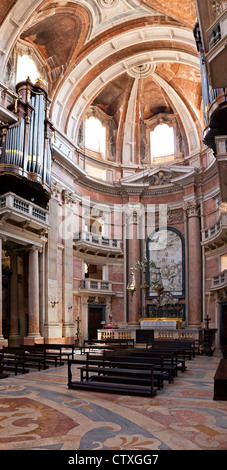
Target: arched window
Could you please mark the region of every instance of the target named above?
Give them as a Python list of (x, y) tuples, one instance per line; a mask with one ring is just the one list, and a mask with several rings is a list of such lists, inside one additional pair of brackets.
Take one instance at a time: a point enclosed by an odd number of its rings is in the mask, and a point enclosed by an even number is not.
[(92, 116), (85, 120), (85, 147), (100, 154), (101, 156), (105, 158), (106, 150), (106, 129), (102, 124), (100, 120)]
[(156, 157), (160, 157), (172, 155), (174, 154), (174, 132), (172, 127), (170, 127), (166, 124), (159, 124), (150, 134), (150, 139), (151, 157), (152, 159)]
[(18, 55), (17, 69), (17, 73), (16, 82), (18, 83), (26, 80), (28, 76), (29, 76), (32, 83), (35, 83), (38, 77), (39, 79), (40, 75), (40, 74), (35, 63), (32, 58), (27, 55), (28, 54)]

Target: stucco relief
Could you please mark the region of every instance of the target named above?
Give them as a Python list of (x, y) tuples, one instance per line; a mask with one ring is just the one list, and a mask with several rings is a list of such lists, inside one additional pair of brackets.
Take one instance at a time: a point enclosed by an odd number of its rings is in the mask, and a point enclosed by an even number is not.
[(225, 0), (218, 0), (220, 1), (214, 0), (216, 1), (210, 0), (209, 2), (209, 6), (210, 20), (212, 21), (217, 18), (226, 10), (227, 6), (227, 1)]
[[(150, 279), (150, 285), (149, 296), (157, 296), (157, 291), (155, 290), (159, 284), (163, 284), (164, 292), (168, 292), (175, 296), (182, 296), (183, 292), (183, 259), (182, 242), (180, 236), (175, 232), (171, 230), (159, 231), (154, 233), (150, 238), (148, 246), (149, 253), (150, 267), (149, 275)], [(162, 240), (159, 240), (161, 236)], [(166, 236), (166, 242), (164, 241)], [(156, 247), (160, 248), (162, 249), (157, 249)]]
[(101, 7), (112, 8), (117, 6), (119, 0), (98, 0), (98, 2)]

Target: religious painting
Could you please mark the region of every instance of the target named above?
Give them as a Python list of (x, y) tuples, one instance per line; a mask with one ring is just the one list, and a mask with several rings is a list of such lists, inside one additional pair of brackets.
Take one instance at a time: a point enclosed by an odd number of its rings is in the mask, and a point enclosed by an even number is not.
[(148, 273), (147, 271), (149, 287), (148, 297), (152, 298), (157, 296), (161, 286), (163, 293), (168, 293), (172, 296), (180, 298), (184, 297), (184, 240), (181, 234), (176, 229), (168, 228), (169, 229), (157, 230), (150, 235), (147, 242), (147, 257), (149, 262)]

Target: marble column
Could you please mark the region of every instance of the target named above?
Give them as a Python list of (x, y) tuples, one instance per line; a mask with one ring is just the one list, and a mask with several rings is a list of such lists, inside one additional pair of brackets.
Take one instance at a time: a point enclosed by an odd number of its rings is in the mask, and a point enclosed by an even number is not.
[(201, 253), (200, 230), (200, 222), (199, 209), (198, 205), (196, 201), (192, 201), (187, 204), (188, 228), (188, 247), (189, 255), (188, 278), (189, 286), (188, 284), (189, 302), (189, 317), (188, 319), (189, 327), (193, 327), (198, 328), (201, 324), (201, 317), (202, 295), (202, 264)]
[[(129, 284), (131, 279), (130, 274), (130, 269), (135, 267), (136, 263), (140, 260), (140, 239), (138, 235), (138, 214), (135, 212), (129, 216), (129, 221), (128, 229), (129, 227), (128, 238), (128, 266), (129, 270), (128, 274), (128, 278)], [(138, 327), (139, 322), (138, 321), (139, 317), (141, 314), (141, 303), (140, 274), (140, 269), (134, 270), (136, 290), (132, 297), (131, 293), (128, 293), (128, 327), (134, 328)]]
[(10, 253), (10, 268), (11, 272), (10, 283), (10, 326), (9, 341), (11, 346), (15, 346), (19, 345), (20, 340), (19, 329), (19, 319), (18, 314), (19, 316), (18, 307), (18, 259), (16, 253)]
[(24, 339), (25, 344), (30, 344), (40, 341), (41, 337), (39, 330), (39, 252), (38, 248), (34, 247), (29, 251), (28, 281), (28, 304), (29, 326), (29, 330), (27, 338)]

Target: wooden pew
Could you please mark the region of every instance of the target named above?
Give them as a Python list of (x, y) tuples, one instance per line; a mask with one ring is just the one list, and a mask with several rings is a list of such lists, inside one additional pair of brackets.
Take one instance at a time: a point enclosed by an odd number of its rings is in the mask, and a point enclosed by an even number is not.
[[(138, 354), (135, 352), (122, 350), (114, 351), (113, 354), (119, 357), (132, 358), (139, 362), (143, 361), (146, 362), (152, 362), (156, 370), (162, 370), (164, 373), (163, 380), (167, 379), (169, 383), (172, 383), (177, 375), (177, 368), (174, 359), (173, 355), (165, 352), (162, 354), (156, 353), (147, 353), (145, 348), (145, 350), (141, 350)], [(103, 354), (107, 359), (112, 354), (110, 351), (104, 351)]]
[[(89, 360), (85, 360), (83, 366), (79, 367), (81, 375), (81, 380), (73, 381), (72, 378), (72, 372), (71, 367), (74, 363), (78, 365), (78, 360), (68, 360), (68, 388), (77, 390), (96, 391), (106, 393), (112, 393), (134, 395), (151, 397), (155, 396), (157, 389), (154, 385), (153, 365), (148, 364), (143, 366), (143, 370), (134, 371), (132, 363), (125, 363), (117, 362), (111, 363), (111, 367), (101, 359), (96, 361)], [(94, 367), (94, 362), (97, 362), (96, 367)], [(90, 377), (89, 373), (93, 374)]]
[(54, 365), (56, 368), (58, 365), (62, 365), (60, 362), (60, 354), (58, 353), (48, 353), (45, 348), (41, 348), (36, 345), (21, 345), (20, 348), (23, 351), (27, 352), (32, 357), (34, 357), (41, 358), (44, 366), (44, 369), (48, 369), (49, 365)]
[(6, 361), (7, 357), (8, 359), (12, 359), (14, 357), (15, 359), (19, 359), (24, 362), (24, 367), (35, 368), (39, 370), (43, 369), (44, 367), (43, 361), (42, 358), (33, 355), (29, 353), (25, 353), (27, 352), (19, 347), (9, 347), (3, 346), (2, 353), (3, 351), (3, 357)]
[(16, 355), (12, 353), (8, 353), (3, 351), (3, 348), (0, 352), (0, 366), (2, 371), (7, 371), (14, 372), (16, 376), (19, 372), (20, 373), (24, 374), (29, 372), (29, 369), (26, 368), (23, 356), (23, 354), (18, 354)]
[(161, 340), (157, 339), (150, 343), (146, 345), (154, 348), (156, 347), (160, 348), (161, 347), (170, 348), (174, 348), (182, 352), (184, 359), (186, 359), (186, 358), (190, 360), (194, 357), (195, 357), (195, 352), (196, 348), (195, 345), (195, 341), (182, 340)]
[[(143, 348), (136, 348), (132, 350), (119, 350), (114, 352), (113, 354), (120, 355), (125, 355), (125, 356), (129, 355), (142, 358), (143, 357), (154, 358), (158, 358), (163, 357), (163, 364), (164, 370), (169, 372), (169, 379), (173, 380), (173, 378), (177, 376), (179, 368), (183, 372), (186, 370), (185, 361), (178, 359), (176, 351), (158, 350), (149, 349)], [(105, 351), (103, 353), (106, 357), (111, 352)]]
[[(64, 358), (69, 359), (73, 359), (75, 346), (74, 344), (70, 344), (64, 345), (66, 344), (48, 343), (34, 343), (37, 348), (43, 349), (48, 353), (55, 354), (55, 351), (58, 351), (57, 355), (58, 354), (60, 358), (60, 365), (64, 365)], [(64, 351), (64, 349), (71, 349), (71, 351)]]
[(118, 339), (116, 338), (112, 339), (108, 338), (106, 339), (102, 339), (100, 340), (96, 339), (88, 340), (84, 340), (84, 344), (81, 348), (81, 354), (85, 354), (87, 348), (88, 352), (89, 352), (96, 349), (101, 350), (107, 349), (114, 350), (120, 347), (121, 348), (134, 348), (134, 339)]
[(218, 367), (214, 376), (214, 386), (213, 399), (216, 400), (227, 400), (227, 359), (221, 359), (219, 363)]
[[(168, 372), (164, 370), (163, 358), (150, 358), (146, 357), (140, 358), (135, 356), (125, 355), (112, 355), (110, 351), (108, 355), (103, 355), (103, 360), (106, 365), (115, 367), (112, 365), (115, 361), (123, 363), (132, 363), (132, 368), (138, 368), (142, 369), (144, 365), (150, 364), (153, 365), (154, 385), (156, 385), (159, 390), (164, 387), (164, 380), (169, 380), (170, 384), (172, 381), (172, 376), (170, 377)], [(89, 353), (87, 353), (87, 361), (92, 360), (97, 356), (92, 355)]]

